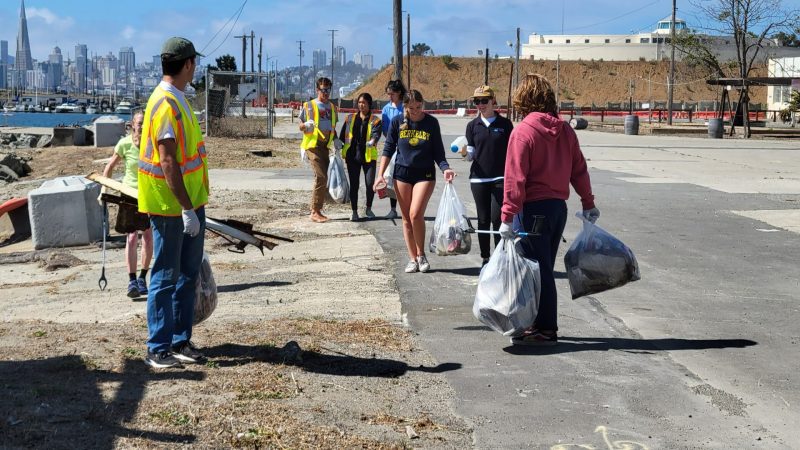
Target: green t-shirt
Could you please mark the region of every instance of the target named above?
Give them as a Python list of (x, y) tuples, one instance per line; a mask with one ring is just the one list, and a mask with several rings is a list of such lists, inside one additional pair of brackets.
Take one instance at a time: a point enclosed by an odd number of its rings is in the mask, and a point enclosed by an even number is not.
[(122, 182), (126, 185), (134, 188), (138, 188), (138, 172), (139, 150), (133, 143), (131, 135), (127, 135), (119, 140), (115, 147), (115, 153), (121, 157), (122, 157), (125, 165), (125, 173)]

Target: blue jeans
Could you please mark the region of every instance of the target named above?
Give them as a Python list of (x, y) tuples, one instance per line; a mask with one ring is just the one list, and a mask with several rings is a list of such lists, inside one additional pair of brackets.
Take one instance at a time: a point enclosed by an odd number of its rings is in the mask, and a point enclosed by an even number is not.
[(534, 322), (534, 327), (544, 330), (558, 330), (557, 321), (557, 293), (554, 275), (554, 267), (559, 244), (567, 221), (567, 208), (565, 200), (553, 199), (524, 203), (521, 217), (525, 232), (534, 233), (519, 240), (519, 247), (523, 256), (535, 260), (539, 263), (541, 282), (541, 291), (538, 315)]
[(154, 257), (151, 270), (150, 287), (147, 300), (147, 317), (149, 337), (147, 343), (148, 350), (153, 353), (169, 351), (171, 347), (191, 340), (194, 310), (196, 282), (202, 262), (204, 242), (205, 222), (204, 206), (195, 211), (201, 223), (200, 233), (194, 237), (184, 234), (183, 222), (181, 217), (150, 216), (153, 233)]

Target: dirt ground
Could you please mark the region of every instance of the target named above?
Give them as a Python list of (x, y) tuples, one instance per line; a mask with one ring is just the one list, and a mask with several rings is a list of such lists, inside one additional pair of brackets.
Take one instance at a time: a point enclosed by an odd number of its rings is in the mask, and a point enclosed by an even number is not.
[[(258, 229), (294, 239), (263, 255), (251, 247), (243, 254), (229, 252), (224, 240), (207, 232), (206, 244), (218, 288), (219, 304), (209, 319), (195, 328), (193, 339), (207, 353), (210, 362), (180, 370), (153, 371), (143, 364), (147, 331), (144, 299), (129, 300), (125, 295), (127, 279), (120, 236), (115, 236), (105, 258), (109, 288), (102, 292), (96, 287), (103, 254), (97, 245), (33, 252), (30, 240), (0, 248), (0, 432), (3, 448), (173, 448), (180, 445), (201, 448), (470, 448), (472, 428), (450, 410), (452, 392), (441, 374), (458, 368), (445, 361), (435, 361), (417, 345), (413, 334), (402, 325), (393, 268), (372, 235), (346, 220), (348, 208), (336, 204), (325, 207), (333, 223), (314, 224), (307, 220), (308, 192), (283, 190), (240, 191), (213, 188), (208, 215), (250, 221)], [(208, 138), (210, 166), (214, 168), (297, 168), (297, 141), (287, 140)], [(24, 194), (47, 178), (100, 171), (112, 148), (59, 147), (29, 151), (33, 173), (24, 181), (0, 187), (0, 200)], [(273, 150), (273, 157), (250, 156), (250, 150)]]

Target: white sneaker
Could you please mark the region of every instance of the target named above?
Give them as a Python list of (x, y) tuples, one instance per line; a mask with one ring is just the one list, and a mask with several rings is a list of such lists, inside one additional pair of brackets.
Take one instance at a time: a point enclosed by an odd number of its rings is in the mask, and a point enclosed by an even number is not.
[(384, 217), (387, 219), (394, 219), (398, 218), (398, 215), (395, 209), (390, 209), (389, 213)]
[(430, 265), (425, 255), (420, 255), (417, 259), (418, 268), (420, 272), (424, 273), (429, 271), (430, 267)]
[(405, 272), (408, 273), (413, 273), (418, 271), (419, 269), (417, 261), (413, 260), (410, 260), (405, 268)]
[(372, 218), (373, 218), (376, 216), (370, 208), (366, 208), (364, 213), (365, 217)]

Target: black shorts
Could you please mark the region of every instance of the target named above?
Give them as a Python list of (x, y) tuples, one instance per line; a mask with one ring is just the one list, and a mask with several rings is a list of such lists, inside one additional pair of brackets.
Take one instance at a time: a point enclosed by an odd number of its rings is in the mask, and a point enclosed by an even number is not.
[(396, 164), (394, 168), (393, 176), (396, 180), (413, 185), (420, 182), (431, 181), (435, 181), (435, 170), (433, 167), (425, 169), (401, 166)]
[(115, 231), (119, 233), (124, 234), (147, 230), (150, 226), (149, 215), (138, 212), (138, 207), (127, 203), (120, 203), (115, 227)]

